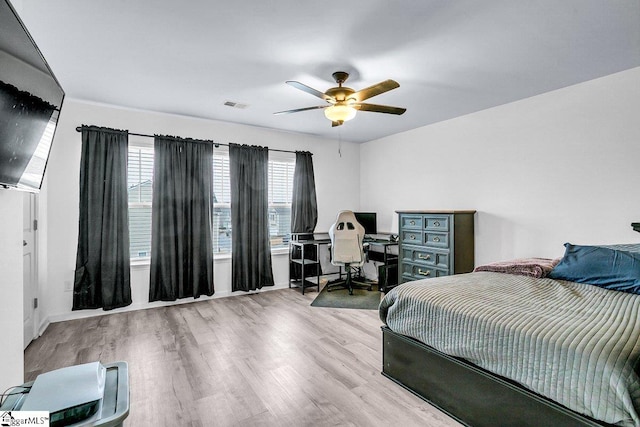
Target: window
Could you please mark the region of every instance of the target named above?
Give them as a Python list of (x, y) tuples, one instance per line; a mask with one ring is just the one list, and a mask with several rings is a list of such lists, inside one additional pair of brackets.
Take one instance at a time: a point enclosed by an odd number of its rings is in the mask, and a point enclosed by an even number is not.
[[(130, 236), (131, 259), (149, 257), (151, 250), (151, 212), (153, 165), (153, 148), (130, 143), (129, 149), (128, 172)], [(293, 156), (269, 160), (268, 174), (269, 228), (272, 249), (280, 247), (287, 247), (290, 236), (291, 206), (295, 161)], [(212, 161), (213, 173), (213, 253), (230, 253), (232, 237), (230, 203), (230, 171), (228, 151), (224, 149), (215, 149)]]
[(221, 150), (214, 150), (213, 163), (213, 189), (214, 193), (213, 198), (213, 247), (214, 253), (230, 253), (231, 249), (231, 215), (230, 206), (231, 202), (230, 193), (230, 165), (228, 152)]
[(290, 237), (291, 227), (291, 206), (294, 168), (295, 162), (275, 161), (269, 161), (268, 178), (269, 224), (269, 229), (272, 248), (287, 246)]
[(152, 192), (153, 162), (153, 150), (149, 148), (138, 147), (130, 145), (128, 151), (128, 189), (129, 211), (130, 249), (130, 258), (141, 258), (150, 257), (151, 251), (151, 214)]
[[(291, 208), (293, 177), (295, 166), (294, 157), (289, 160), (269, 160), (268, 171), (269, 230), (272, 250), (279, 247), (287, 247), (290, 236)], [(229, 253), (231, 249), (231, 216), (230, 205), (231, 201), (230, 194), (230, 171), (228, 150), (214, 150), (213, 163), (213, 180), (214, 198), (213, 221), (213, 243), (214, 253)]]

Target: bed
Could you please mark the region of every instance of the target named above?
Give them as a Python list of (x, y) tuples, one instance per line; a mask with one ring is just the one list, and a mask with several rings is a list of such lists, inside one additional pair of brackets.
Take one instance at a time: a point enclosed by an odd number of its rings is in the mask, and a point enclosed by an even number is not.
[[(389, 292), (380, 304), (380, 316), (383, 323), (383, 374), (468, 425), (479, 426), (511, 425), (518, 426), (598, 426), (605, 425), (640, 426), (640, 295), (629, 291), (640, 289), (640, 253), (626, 258), (628, 252), (611, 247), (596, 250), (567, 244), (565, 256), (554, 271), (571, 273), (536, 277), (488, 270), (405, 283)], [(577, 281), (593, 281), (594, 274), (607, 279), (596, 285)], [(604, 273), (593, 266), (615, 267), (614, 274)], [(620, 279), (620, 261), (623, 265), (625, 278)], [(588, 252), (574, 254), (576, 248)], [(622, 285), (625, 291), (613, 290)]]

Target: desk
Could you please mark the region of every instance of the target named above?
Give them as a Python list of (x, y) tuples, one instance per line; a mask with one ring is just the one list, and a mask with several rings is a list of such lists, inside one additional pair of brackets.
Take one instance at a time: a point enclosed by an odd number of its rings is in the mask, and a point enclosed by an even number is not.
[[(316, 287), (319, 292), (320, 279), (321, 275), (336, 274), (343, 275), (341, 266), (338, 272), (331, 272), (323, 274), (321, 270), (320, 253), (320, 247), (330, 245), (331, 241), (327, 233), (318, 233), (316, 234), (309, 234), (293, 235), (289, 243), (289, 287), (300, 287), (303, 295), (306, 288)], [(386, 239), (374, 238), (376, 239), (366, 239), (364, 243), (368, 244), (368, 260), (382, 263), (378, 269), (378, 285), (380, 291), (385, 292), (397, 285), (397, 272), (398, 256), (392, 249), (398, 247), (398, 242), (393, 242)]]
[[(320, 246), (330, 244), (330, 239), (312, 239), (298, 240), (291, 239), (289, 243), (289, 288), (296, 287), (300, 287), (303, 295), (306, 288), (315, 286), (319, 292), (320, 277), (321, 273), (319, 253), (320, 255)], [(316, 284), (309, 280), (310, 276), (315, 276)], [(313, 267), (315, 274), (309, 272), (310, 268), (307, 267)]]
[(398, 241), (394, 242), (387, 240), (376, 239), (365, 242), (369, 244), (368, 257), (370, 261), (375, 261), (382, 262), (378, 269), (378, 287), (381, 292), (386, 292), (398, 284), (398, 275), (397, 271), (398, 261), (398, 253), (393, 253), (393, 249), (398, 247)]

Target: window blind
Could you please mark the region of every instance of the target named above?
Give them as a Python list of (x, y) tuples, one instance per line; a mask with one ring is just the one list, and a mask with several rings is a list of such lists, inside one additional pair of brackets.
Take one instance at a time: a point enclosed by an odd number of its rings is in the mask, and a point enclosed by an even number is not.
[(152, 149), (129, 146), (128, 153), (128, 186), (129, 208), (130, 250), (130, 254), (131, 258), (142, 258), (150, 256), (151, 246), (151, 210), (152, 194), (153, 172), (153, 153)]

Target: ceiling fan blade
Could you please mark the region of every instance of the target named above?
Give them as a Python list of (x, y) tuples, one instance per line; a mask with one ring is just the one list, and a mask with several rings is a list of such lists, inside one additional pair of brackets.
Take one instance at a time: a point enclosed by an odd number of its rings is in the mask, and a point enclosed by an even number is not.
[(357, 102), (360, 102), (383, 93), (396, 88), (400, 86), (396, 81), (389, 79), (374, 85), (366, 88), (356, 92), (350, 96), (355, 98)]
[(325, 105), (321, 106), (317, 106), (302, 108), (277, 112), (273, 113), (274, 115), (285, 114), (295, 113), (298, 112), (311, 110), (318, 109), (323, 109), (328, 107), (330, 105)]
[(334, 100), (334, 98), (326, 95), (326, 94), (308, 86), (296, 81), (286, 81), (286, 83), (298, 89), (308, 93), (312, 95), (322, 99), (328, 101)]
[(353, 107), (361, 111), (366, 111), (391, 114), (402, 115), (406, 110), (406, 108), (394, 107), (393, 106), (381, 105), (366, 103), (358, 103), (353, 105)]

